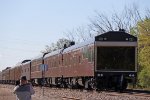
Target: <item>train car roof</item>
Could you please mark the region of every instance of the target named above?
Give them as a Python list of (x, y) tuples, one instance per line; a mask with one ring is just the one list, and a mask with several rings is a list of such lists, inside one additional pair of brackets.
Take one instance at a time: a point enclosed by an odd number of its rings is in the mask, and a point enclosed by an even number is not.
[(126, 31), (110, 31), (108, 32), (107, 32), (95, 37), (95, 41), (121, 41), (132, 42), (137, 41), (137, 37), (134, 36), (125, 32)]
[(90, 39), (87, 41), (83, 42), (79, 44), (74, 45), (65, 49), (64, 49), (63, 53), (65, 53), (69, 51), (83, 47), (87, 45), (94, 44), (94, 39)]
[(31, 63), (31, 60), (29, 60), (25, 62), (22, 62), (22, 65), (25, 65)]
[(35, 57), (31, 58), (31, 62), (35, 60), (37, 60), (42, 59), (43, 55), (41, 54)]
[(15, 66), (15, 67), (19, 67), (21, 64), (21, 62), (18, 62)]
[(52, 52), (45, 55), (44, 58), (48, 58), (47, 57), (55, 55), (61, 53), (61, 51), (64, 49), (58, 49), (60, 50), (52, 51)]
[(64, 49), (60, 49), (47, 54), (46, 54), (44, 58), (48, 58), (47, 57), (59, 54), (62, 52), (62, 54), (75, 49), (82, 47), (86, 45), (88, 45), (94, 43), (94, 39), (90, 39), (89, 41), (83, 42), (82, 43), (71, 46), (63, 50)]

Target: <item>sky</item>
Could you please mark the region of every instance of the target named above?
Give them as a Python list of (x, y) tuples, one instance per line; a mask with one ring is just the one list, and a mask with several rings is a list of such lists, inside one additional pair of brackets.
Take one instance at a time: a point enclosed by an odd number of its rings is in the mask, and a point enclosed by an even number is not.
[(124, 9), (125, 6), (131, 6), (136, 3), (142, 14), (145, 10), (145, 9), (149, 8), (150, 0), (0, 0), (0, 71), (6, 68), (7, 67), (14, 67), (17, 63), (22, 61), (22, 60), (34, 58), (40, 54), (40, 51), (44, 50), (45, 46), (45, 45), (49, 45), (53, 42), (55, 42), (60, 38), (67, 37), (63, 33), (67, 31), (67, 30), (71, 30), (79, 26), (88, 24), (89, 22), (89, 18), (95, 16), (95, 11), (106, 13), (109, 17), (113, 11), (120, 12)]

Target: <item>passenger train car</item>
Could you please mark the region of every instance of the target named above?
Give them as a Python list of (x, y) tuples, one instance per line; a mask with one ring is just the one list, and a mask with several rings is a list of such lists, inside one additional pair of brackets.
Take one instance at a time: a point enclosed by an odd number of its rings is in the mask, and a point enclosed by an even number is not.
[[(28, 76), (27, 77), (27, 79), (32, 81), (33, 84), (53, 86), (62, 87), (78, 88), (95, 89), (108, 89), (123, 90), (127, 88), (128, 83), (134, 83), (136, 82), (137, 72), (137, 38), (123, 31), (110, 31), (103, 34), (96, 36), (95, 37), (95, 38), (83, 43), (74, 45), (68, 47), (64, 46), (64, 48), (50, 53), (46, 53), (25, 63), (22, 63), (21, 65), (14, 68), (9, 69), (11, 75), (12, 73), (11, 79), (17, 80), (22, 75)], [(6, 73), (6, 71), (2, 71), (2, 76), (5, 75), (5, 78), (7, 75), (3, 73)], [(12, 71), (10, 70), (12, 70), (14, 70), (14, 76)], [(4, 77), (1, 81), (2, 82), (3, 81)]]
[(1, 76), (2, 80), (2, 83), (9, 83), (10, 77), (10, 67), (5, 68), (7, 69), (2, 70)]
[(15, 71), (16, 67), (12, 67), (14, 68), (10, 68), (10, 79), (9, 83), (11, 84), (15, 84), (15, 80), (16, 82), (15, 77)]
[(30, 81), (31, 77), (31, 60), (24, 60), (23, 62), (22, 60), (21, 67), (21, 76), (26, 76), (27, 80)]

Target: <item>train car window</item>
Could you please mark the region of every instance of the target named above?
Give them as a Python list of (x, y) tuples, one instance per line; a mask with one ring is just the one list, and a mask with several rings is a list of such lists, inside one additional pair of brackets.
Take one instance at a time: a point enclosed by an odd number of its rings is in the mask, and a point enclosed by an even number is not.
[(49, 66), (47, 67), (51, 68), (51, 61), (49, 60), (48, 64)]
[(50, 67), (52, 67), (52, 61), (50, 61)]
[(68, 62), (67, 60), (68, 63), (68, 67), (70, 64), (70, 58), (69, 53), (67, 59), (68, 57)]
[(65, 58), (66, 60), (66, 67), (68, 64), (68, 60), (67, 53)]
[(70, 58), (68, 53), (67, 56), (67, 66), (69, 66)]
[(94, 53), (93, 49), (89, 47), (86, 47), (82, 49), (83, 57), (83, 58), (87, 58), (89, 62), (92, 62), (94, 59), (93, 55), (94, 57), (93, 53)]
[(56, 58), (56, 67), (58, 67), (58, 62)]
[(74, 54), (73, 60), (73, 64), (77, 63), (76, 62), (75, 59), (76, 61), (75, 56)]
[(94, 60), (94, 49), (92, 47), (91, 52), (91, 62), (95, 61)]
[(89, 48), (87, 52), (88, 61), (91, 62), (91, 49)]
[(78, 63), (77, 56), (75, 53), (74, 64)]
[(54, 67), (58, 67), (56, 65), (56, 61), (54, 61)]
[(55, 55), (53, 61), (54, 59), (54, 66), (52, 67), (56, 67), (56, 58)]
[(66, 66), (66, 55), (64, 55), (64, 66)]
[(74, 63), (74, 56), (72, 54), (72, 66)]
[(74, 64), (78, 63), (77, 62), (77, 58), (75, 54), (74, 60)]
[(50, 63), (51, 67), (53, 67), (53, 62), (52, 64), (53, 60), (52, 58), (50, 61), (51, 65)]
[(36, 70), (37, 72), (40, 68), (37, 64), (36, 66)]
[(86, 47), (84, 47), (83, 52), (83, 56), (84, 58), (88, 58), (88, 48)]
[(74, 63), (74, 55), (72, 58), (72, 66)]
[(124, 71), (134, 71), (135, 69), (135, 47), (98, 47), (97, 50), (97, 70), (107, 70), (105, 71), (109, 70), (111, 71), (115, 70), (116, 72), (116, 70), (121, 71), (119, 70)]
[(64, 54), (63, 59), (63, 66), (67, 65), (66, 64), (66, 59)]
[(52, 62), (51, 63), (53, 68), (54, 66), (54, 59), (52, 57)]
[(78, 59), (79, 63), (81, 63), (81, 57), (80, 55)]
[(34, 70), (34, 66), (32, 66), (31, 69), (32, 73)]
[(56, 62), (56, 66), (57, 68), (59, 64), (58, 60), (58, 58), (59, 60), (58, 55), (55, 60)]
[(59, 56), (59, 65), (61, 65), (61, 58)]
[(52, 63), (52, 67), (54, 67), (54, 63), (52, 58), (52, 62), (50, 63)]
[(72, 54), (70, 57), (70, 65), (72, 65)]
[(56, 61), (54, 59), (54, 67), (56, 67)]
[(58, 67), (58, 59), (56, 59), (56, 67)]

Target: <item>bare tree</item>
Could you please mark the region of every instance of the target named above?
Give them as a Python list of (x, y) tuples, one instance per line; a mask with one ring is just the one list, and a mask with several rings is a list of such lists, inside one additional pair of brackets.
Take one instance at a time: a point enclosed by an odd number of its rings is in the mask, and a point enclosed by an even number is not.
[(41, 53), (49, 53), (56, 50), (64, 48), (64, 44), (66, 44), (68, 46), (71, 44), (69, 43), (73, 41), (63, 38), (59, 39), (56, 43), (51, 43), (50, 47), (49, 45), (47, 45), (45, 46), (45, 50), (41, 51)]
[(150, 18), (150, 9), (147, 9), (146, 12), (146, 18)]
[(89, 26), (84, 25), (86, 26), (81, 25), (83, 26), (79, 26), (78, 28), (74, 29), (71, 31), (64, 32), (65, 35), (71, 40), (76, 41), (76, 43), (80, 43), (80, 42), (88, 40), (88, 39), (93, 37), (93, 34), (91, 33), (89, 27), (88, 29)]
[(130, 29), (136, 25), (138, 21), (142, 19), (139, 12), (138, 7), (135, 5), (133, 5), (132, 8), (129, 8), (125, 7), (121, 14), (116, 13), (116, 12), (112, 14), (111, 18), (108, 18), (107, 15), (106, 15), (96, 12), (96, 16), (95, 19), (90, 20), (92, 24), (90, 25), (92, 26), (91, 29), (96, 32), (98, 33), (96, 34), (103, 33), (109, 31), (119, 30), (120, 29), (124, 29), (128, 32), (130, 32)]
[(72, 39), (72, 40), (80, 42), (88, 40), (90, 38), (92, 38), (97, 35), (104, 33), (108, 31), (113, 31), (121, 29), (125, 29), (127, 31), (125, 32), (130, 32), (132, 28), (133, 29), (134, 29), (138, 21), (142, 20), (140, 13), (136, 4), (133, 4), (133, 6), (129, 8), (130, 7), (125, 7), (123, 11), (119, 14), (114, 11), (114, 13), (112, 13), (112, 16), (108, 16), (105, 14), (103, 14), (99, 12), (95, 11), (96, 15), (94, 18), (90, 18), (89, 21), (90, 19), (90, 24), (86, 26), (81, 26), (77, 28), (72, 30), (72, 31), (65, 32), (65, 34), (67, 37), (71, 37)]
[(68, 30), (65, 32), (64, 33), (69, 40), (76, 41), (74, 34), (75, 36), (75, 30), (73, 29), (72, 31)]

